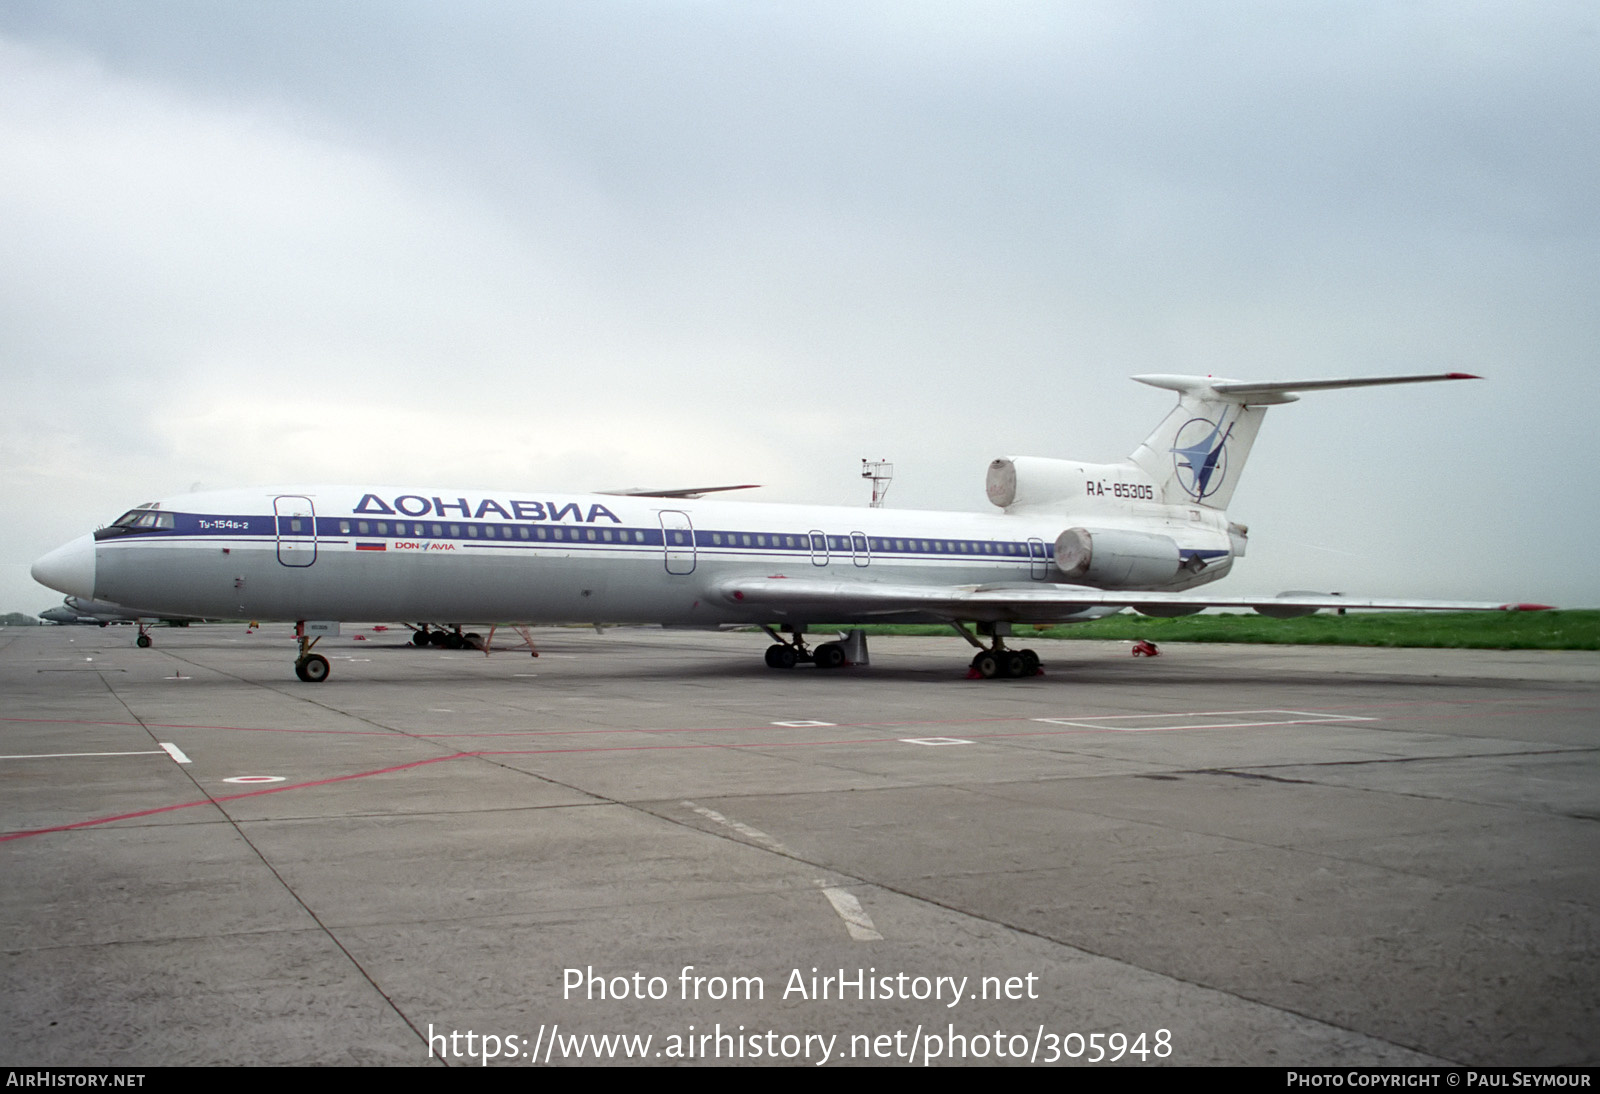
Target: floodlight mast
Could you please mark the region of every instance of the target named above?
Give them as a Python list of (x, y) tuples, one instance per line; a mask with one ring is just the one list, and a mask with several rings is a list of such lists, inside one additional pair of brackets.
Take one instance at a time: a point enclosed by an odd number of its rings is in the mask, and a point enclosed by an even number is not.
[(886, 461), (872, 461), (862, 458), (862, 478), (872, 480), (872, 496), (870, 507), (881, 508), (893, 476), (893, 464)]

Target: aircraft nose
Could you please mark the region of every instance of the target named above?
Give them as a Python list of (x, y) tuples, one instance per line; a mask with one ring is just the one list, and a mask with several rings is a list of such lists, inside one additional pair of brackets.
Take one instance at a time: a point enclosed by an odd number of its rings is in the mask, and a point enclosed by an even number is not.
[(93, 599), (95, 576), (95, 543), (92, 534), (86, 534), (45, 555), (32, 565), (31, 574), (39, 583), (63, 593), (88, 599)]

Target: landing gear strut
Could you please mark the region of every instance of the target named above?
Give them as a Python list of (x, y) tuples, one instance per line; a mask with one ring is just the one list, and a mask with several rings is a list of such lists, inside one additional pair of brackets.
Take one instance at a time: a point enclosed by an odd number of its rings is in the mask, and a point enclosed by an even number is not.
[(970, 679), (1024, 678), (1043, 674), (1041, 660), (1032, 649), (1013, 650), (1005, 648), (1004, 639), (1010, 628), (1007, 623), (978, 624), (979, 632), (992, 637), (992, 645), (987, 648), (959, 622), (950, 625), (979, 651), (972, 660), (969, 671)]
[(866, 664), (868, 660), (864, 633), (855, 630), (847, 640), (827, 642), (808, 650), (803, 640), (804, 628), (798, 625), (785, 627), (793, 636), (792, 641), (786, 640), (769, 625), (762, 624), (762, 629), (776, 642), (765, 651), (765, 664), (774, 669), (793, 669), (797, 663), (811, 663), (820, 669), (834, 669), (853, 664)]
[(136, 621), (136, 625), (139, 633), (135, 641), (137, 648), (150, 648), (153, 644), (153, 640), (148, 633), (148, 629), (145, 623)]
[(299, 645), (299, 655), (295, 663), (295, 673), (300, 680), (310, 683), (319, 683), (327, 679), (331, 671), (329, 663), (325, 657), (310, 652), (321, 637), (309, 637), (303, 633), (303, 623), (297, 627), (297, 637)]

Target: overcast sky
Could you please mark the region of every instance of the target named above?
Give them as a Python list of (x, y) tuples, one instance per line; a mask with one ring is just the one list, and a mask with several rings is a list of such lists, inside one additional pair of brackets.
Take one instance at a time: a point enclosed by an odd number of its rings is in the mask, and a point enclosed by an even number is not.
[(1483, 382), (1314, 394), (1270, 412), (1229, 514), (1252, 527), (1250, 554), (1223, 588), (1236, 593), (1298, 589), (1600, 605), (1593, 546), (1600, 540), (1600, 10), (1591, 2), (1092, 3), (428, 2), (5, 2), (0, 9), (0, 370), (7, 412), (0, 436), (0, 610), (37, 611), (60, 600), (27, 576), (33, 558), (139, 503), (195, 487), (334, 482), (572, 490), (755, 481), (750, 500), (866, 504), (861, 457), (893, 460), (892, 507), (988, 510), (983, 473), (994, 456), (1020, 454), (1111, 460), (1127, 455), (1170, 407), (1171, 394), (1127, 382), (1142, 371), (1286, 379), (1463, 369)]

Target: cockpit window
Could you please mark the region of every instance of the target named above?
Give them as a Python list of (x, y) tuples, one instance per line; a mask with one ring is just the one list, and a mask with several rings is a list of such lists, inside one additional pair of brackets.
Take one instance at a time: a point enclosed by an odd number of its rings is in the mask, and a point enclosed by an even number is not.
[(100, 538), (146, 531), (171, 530), (175, 528), (175, 515), (169, 512), (162, 512), (143, 506), (129, 511), (114, 521), (110, 527), (102, 530)]

